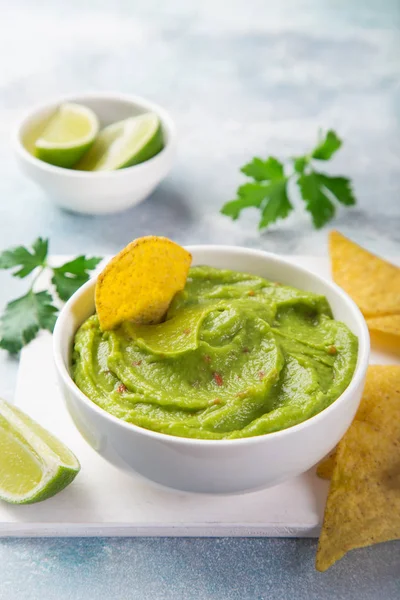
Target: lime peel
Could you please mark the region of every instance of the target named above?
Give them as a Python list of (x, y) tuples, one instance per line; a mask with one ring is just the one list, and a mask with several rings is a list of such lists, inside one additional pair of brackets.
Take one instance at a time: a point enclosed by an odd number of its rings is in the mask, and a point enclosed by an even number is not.
[(139, 164), (152, 158), (162, 150), (164, 146), (162, 127), (159, 117), (154, 113), (146, 113), (111, 124), (100, 132), (90, 150), (86, 153), (74, 168), (87, 171), (110, 171), (125, 168)]
[(35, 143), (35, 150), (37, 158), (54, 165), (66, 168), (70, 168), (79, 161), (82, 156), (87, 152), (92, 145), (99, 131), (99, 122), (95, 113), (88, 107), (73, 103), (66, 103), (61, 105), (47, 123), (42, 133)]
[(0, 466), (0, 499), (16, 504), (26, 504), (42, 501), (54, 495), (71, 483), (80, 470), (79, 462), (73, 453), (60, 441), (19, 409), (0, 399), (0, 452), (2, 459)]

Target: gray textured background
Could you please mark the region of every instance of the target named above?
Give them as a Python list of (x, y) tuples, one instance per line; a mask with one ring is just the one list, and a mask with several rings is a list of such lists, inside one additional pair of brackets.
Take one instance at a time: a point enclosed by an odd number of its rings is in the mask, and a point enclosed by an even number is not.
[[(31, 241), (38, 235), (50, 236), (53, 253), (113, 253), (135, 236), (150, 233), (166, 234), (183, 243), (207, 242), (237, 244), (287, 253), (326, 254), (326, 230), (315, 232), (302, 210), (261, 235), (257, 231), (257, 211), (250, 211), (235, 223), (217, 213), (221, 205), (231, 198), (240, 180), (238, 167), (254, 154), (287, 156), (307, 150), (314, 141), (319, 127), (334, 127), (346, 143), (329, 169), (352, 177), (359, 205), (351, 210), (340, 209), (334, 226), (383, 255), (400, 254), (400, 0), (251, 0), (87, 1), (0, 0), (0, 247)], [(233, 539), (136, 539), (111, 540), (0, 540), (0, 599), (53, 600), (109, 598), (255, 600), (271, 598), (397, 598), (400, 594), (400, 551), (398, 542), (355, 552), (322, 576), (314, 568), (315, 540)], [(91, 218), (61, 212), (18, 172), (10, 151), (9, 136), (12, 125), (28, 107), (58, 94), (99, 89), (131, 92), (148, 97), (169, 109), (179, 128), (179, 156), (171, 175), (145, 203), (119, 216)], [(0, 353), (0, 395), (12, 399), (18, 361)], [(24, 287), (0, 273), (0, 302), (6, 302)]]

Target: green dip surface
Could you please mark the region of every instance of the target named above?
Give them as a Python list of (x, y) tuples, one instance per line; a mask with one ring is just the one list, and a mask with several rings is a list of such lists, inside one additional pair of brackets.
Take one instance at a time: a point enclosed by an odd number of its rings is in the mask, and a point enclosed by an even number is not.
[(73, 354), (72, 376), (78, 387), (95, 403), (109, 413), (123, 420), (154, 431), (176, 436), (207, 439), (234, 439), (260, 435), (284, 429), (302, 422), (323, 410), (339, 397), (351, 380), (357, 360), (358, 340), (346, 325), (333, 319), (330, 307), (325, 297), (268, 281), (257, 276), (203, 266), (191, 267), (185, 289), (175, 296), (164, 322), (157, 325), (137, 325), (127, 321), (113, 331), (102, 332), (96, 314), (87, 319), (76, 333)]

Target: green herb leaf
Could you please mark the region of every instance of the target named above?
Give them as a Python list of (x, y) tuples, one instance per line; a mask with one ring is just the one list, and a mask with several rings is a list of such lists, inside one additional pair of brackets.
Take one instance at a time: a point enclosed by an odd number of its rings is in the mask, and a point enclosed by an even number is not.
[(334, 177), (319, 173), (319, 179), (325, 188), (327, 188), (336, 199), (339, 202), (347, 206), (351, 206), (356, 204), (356, 200), (353, 193), (350, 180), (348, 178), (340, 177)]
[(22, 348), (25, 345), (35, 338), (40, 329), (46, 329), (52, 332), (56, 321), (57, 308), (52, 305), (52, 297), (46, 290), (35, 294), (31, 289), (27, 294), (9, 303), (0, 319), (0, 347), (12, 353), (18, 353)]
[(293, 210), (293, 207), (289, 200), (287, 193), (287, 179), (282, 180), (271, 184), (269, 187), (267, 199), (263, 206), (261, 219), (259, 223), (259, 229), (265, 228), (279, 219), (283, 219), (287, 217), (289, 213)]
[(314, 226), (318, 229), (332, 219), (335, 213), (335, 206), (331, 200), (336, 200), (347, 207), (356, 203), (349, 179), (342, 177), (336, 177), (317, 172), (313, 167), (313, 159), (328, 161), (341, 146), (342, 142), (333, 130), (329, 130), (316, 146), (311, 154), (293, 157), (287, 163), (292, 166), (291, 174), (277, 158), (272, 156), (264, 160), (257, 157), (240, 169), (244, 174), (253, 179), (254, 183), (248, 183), (239, 187), (237, 193), (237, 198), (227, 203), (222, 207), (221, 213), (237, 220), (242, 210), (251, 207), (258, 208), (261, 212), (261, 218), (259, 224), (260, 229), (267, 227), (277, 220), (286, 218), (294, 208), (288, 197), (288, 184), (291, 179), (297, 180), (302, 197), (306, 204), (306, 208), (311, 214)]
[(224, 205), (221, 212), (236, 220), (244, 208), (255, 207), (261, 209), (261, 219), (259, 223), (259, 228), (261, 229), (273, 223), (280, 218), (286, 218), (293, 207), (289, 200), (287, 193), (287, 177), (267, 184), (246, 184), (240, 187), (238, 191), (239, 198)]
[(20, 246), (3, 251), (0, 255), (0, 269), (11, 269), (15, 267), (20, 267), (18, 270), (14, 271), (13, 276), (24, 278), (37, 268), (45, 265), (48, 249), (48, 239), (37, 238), (37, 239), (32, 246), (32, 251), (29, 251), (25, 246)]
[[(31, 249), (21, 246), (15, 247), (0, 253), (0, 269), (16, 269), (12, 275), (22, 278), (38, 269), (30, 289), (27, 294), (9, 303), (0, 318), (0, 347), (12, 353), (17, 353), (25, 345), (35, 338), (40, 329), (53, 330), (56, 320), (58, 309), (52, 304), (53, 298), (49, 291), (34, 292), (33, 287), (40, 274), (50, 268), (47, 263), (48, 245), (48, 239), (38, 238), (33, 244)], [(89, 279), (89, 273), (97, 266), (101, 259), (96, 257), (88, 258), (84, 256), (79, 256), (59, 267), (54, 268), (52, 281), (60, 298), (66, 300), (84, 283)]]
[(335, 211), (335, 207), (327, 195), (322, 182), (318, 173), (312, 171), (310, 174), (302, 175), (298, 178), (298, 183), (302, 197), (306, 204), (306, 209), (311, 213), (314, 226), (318, 229), (320, 228), (333, 218)]
[(284, 174), (284, 165), (274, 157), (269, 157), (265, 162), (259, 158), (255, 158), (241, 169), (242, 172), (256, 180), (256, 183), (248, 183), (239, 187), (237, 191), (238, 198), (225, 204), (221, 209), (221, 213), (231, 217), (232, 219), (236, 220), (243, 209), (253, 207), (261, 209), (263, 215), (258, 226), (262, 228), (274, 222), (279, 218), (284, 218), (292, 208), (287, 196), (286, 190), (286, 186), (288, 179)]
[(267, 195), (269, 186), (264, 184), (249, 183), (243, 185), (238, 188), (238, 198), (225, 204), (221, 209), (221, 213), (231, 217), (234, 221), (238, 218), (242, 210), (246, 208), (253, 207), (259, 208)]
[(307, 165), (308, 165), (309, 161), (307, 157), (305, 156), (301, 156), (303, 157), (295, 157), (292, 159), (296, 173), (303, 174)]
[(66, 263), (60, 267), (53, 268), (53, 274), (52, 281), (61, 300), (66, 301), (85, 283), (89, 280), (90, 273), (99, 263), (102, 259), (98, 257), (87, 258), (82, 255)]
[(342, 142), (333, 130), (329, 130), (326, 135), (324, 139), (319, 143), (313, 151), (311, 156), (315, 159), (322, 160), (329, 160), (333, 155), (341, 146)]
[(256, 181), (271, 181), (284, 178), (284, 166), (279, 160), (272, 156), (264, 161), (262, 159), (255, 157), (252, 161), (240, 169), (246, 175), (252, 178)]

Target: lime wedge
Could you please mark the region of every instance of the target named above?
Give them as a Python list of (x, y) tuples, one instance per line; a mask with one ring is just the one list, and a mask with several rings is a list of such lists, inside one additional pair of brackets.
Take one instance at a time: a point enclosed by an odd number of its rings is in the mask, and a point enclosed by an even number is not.
[(161, 124), (157, 115), (152, 112), (126, 119), (105, 127), (99, 134), (90, 150), (85, 154), (80, 162), (74, 168), (91, 171), (107, 171), (125, 168), (141, 163), (151, 158), (161, 151), (164, 145)]
[(56, 494), (73, 481), (80, 469), (80, 465), (74, 454), (60, 441), (19, 409), (0, 399), (0, 499), (16, 504), (26, 504), (42, 501)]
[(72, 103), (68, 103), (60, 106), (55, 113), (47, 123), (41, 135), (35, 142), (35, 153), (38, 158), (48, 163), (65, 168), (71, 168), (83, 155), (90, 147), (94, 141), (99, 129), (99, 123), (97, 117), (93, 111), (84, 106)]

